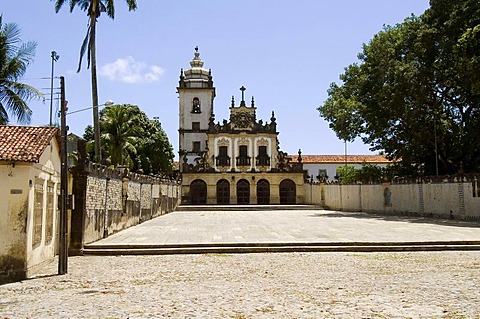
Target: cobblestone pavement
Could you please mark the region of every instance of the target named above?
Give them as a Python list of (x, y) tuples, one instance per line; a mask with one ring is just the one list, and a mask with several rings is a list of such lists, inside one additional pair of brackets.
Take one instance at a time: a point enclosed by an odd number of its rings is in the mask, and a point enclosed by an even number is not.
[(480, 318), (480, 252), (419, 252), (415, 253), (306, 253), (207, 255), (181, 255), (100, 257), (69, 257), (69, 274), (57, 277), (55, 263), (45, 266), (38, 278), (0, 286), (0, 318), (211, 318), (460, 318)]

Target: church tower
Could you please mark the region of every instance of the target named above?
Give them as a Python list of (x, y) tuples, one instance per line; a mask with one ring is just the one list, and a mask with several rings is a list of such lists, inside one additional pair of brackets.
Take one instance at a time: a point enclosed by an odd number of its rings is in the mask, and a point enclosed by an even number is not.
[(194, 164), (194, 160), (204, 152), (206, 152), (208, 147), (207, 142), (208, 138), (207, 133), (209, 127), (209, 123), (213, 113), (213, 103), (215, 96), (215, 89), (212, 78), (211, 71), (203, 68), (204, 64), (196, 46), (194, 56), (190, 63), (190, 68), (185, 70), (181, 69), (179, 84), (176, 91), (179, 95), (179, 140), (180, 170), (182, 171), (183, 163), (190, 164)]

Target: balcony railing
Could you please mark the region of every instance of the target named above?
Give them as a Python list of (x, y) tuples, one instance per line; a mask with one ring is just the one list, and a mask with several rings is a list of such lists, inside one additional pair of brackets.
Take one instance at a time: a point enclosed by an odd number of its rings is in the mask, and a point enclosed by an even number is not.
[(216, 157), (216, 166), (229, 166), (231, 165), (231, 161), (230, 157), (226, 156), (222, 157)]
[(251, 164), (251, 158), (249, 157), (237, 157), (236, 160), (236, 165), (239, 166), (250, 166)]
[(270, 166), (270, 157), (261, 157), (257, 156), (256, 159), (256, 166)]

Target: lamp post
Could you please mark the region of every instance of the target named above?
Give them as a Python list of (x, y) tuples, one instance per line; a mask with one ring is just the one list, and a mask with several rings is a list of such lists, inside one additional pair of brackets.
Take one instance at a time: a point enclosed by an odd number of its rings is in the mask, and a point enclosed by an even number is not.
[(51, 83), (50, 102), (50, 109), (49, 126), (52, 126), (52, 116), (53, 98), (53, 88), (54, 70), (54, 62), (57, 62), (60, 56), (58, 55), (56, 51), (52, 51), (51, 54), (51, 60), (52, 58), (51, 65)]

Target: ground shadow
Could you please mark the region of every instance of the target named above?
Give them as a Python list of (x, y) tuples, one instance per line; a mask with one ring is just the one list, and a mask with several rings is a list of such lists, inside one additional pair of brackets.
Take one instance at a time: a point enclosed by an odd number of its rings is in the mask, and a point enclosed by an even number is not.
[(467, 221), (455, 219), (455, 215), (452, 219), (443, 219), (438, 217), (428, 216), (417, 216), (395, 215), (384, 215), (379, 213), (363, 212), (356, 212), (334, 211), (325, 210), (321, 213), (316, 213), (311, 215), (311, 217), (338, 218), (374, 219), (389, 221), (397, 221), (413, 223), (433, 224), (447, 226), (463, 227), (476, 228), (480, 228), (480, 221)]

